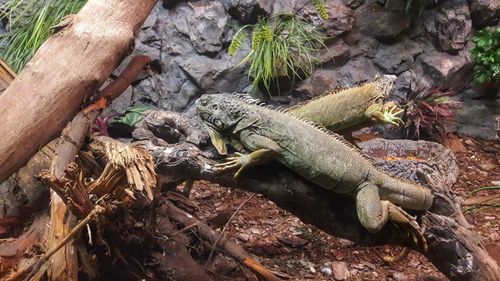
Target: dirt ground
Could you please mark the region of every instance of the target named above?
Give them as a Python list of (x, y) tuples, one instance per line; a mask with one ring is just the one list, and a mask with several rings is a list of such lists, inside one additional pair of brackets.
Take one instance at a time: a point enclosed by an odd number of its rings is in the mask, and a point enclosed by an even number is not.
[[(237, 190), (226, 189), (206, 182), (198, 182), (193, 189), (190, 197), (199, 204), (200, 209), (199, 216), (208, 220), (214, 228), (225, 228), (224, 233), (231, 237), (260, 260), (265, 266), (289, 280), (395, 280), (399, 281), (410, 280), (447, 280), (423, 255), (413, 251), (406, 260), (395, 264), (387, 264), (380, 258), (390, 253), (397, 253), (402, 249), (395, 247), (361, 247), (350, 241), (333, 237), (309, 225), (304, 224), (294, 216), (280, 209), (271, 202), (258, 195), (253, 195)], [(473, 190), (482, 187), (500, 185), (500, 142), (478, 140), (466, 137), (460, 137), (455, 153), (460, 170), (459, 178), (453, 189), (463, 198)], [(497, 208), (489, 207), (465, 212), (467, 219), (484, 238), (488, 249), (495, 257), (500, 263), (500, 215)], [(217, 280), (245, 280), (240, 268), (228, 258), (218, 255), (213, 261), (212, 271)], [(480, 191), (476, 196), (500, 195), (500, 190)], [(464, 211), (472, 206), (464, 206)], [(250, 274), (246, 274), (247, 278), (252, 279)]]

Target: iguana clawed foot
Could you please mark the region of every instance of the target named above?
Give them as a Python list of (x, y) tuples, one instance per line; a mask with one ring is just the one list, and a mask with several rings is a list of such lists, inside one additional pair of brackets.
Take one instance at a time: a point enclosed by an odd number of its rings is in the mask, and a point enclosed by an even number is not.
[[(394, 222), (401, 226), (406, 230), (407, 230), (414, 244), (418, 246), (421, 246), (424, 252), (427, 252), (428, 248), (427, 242), (422, 231), (416, 222), (414, 218), (405, 211), (395, 205), (389, 204), (389, 219)], [(405, 247), (398, 255), (394, 256), (384, 256), (383, 260), (389, 263), (396, 263), (406, 258), (410, 252), (409, 248)]]
[(400, 118), (404, 111), (404, 110), (400, 108), (393, 102), (389, 102), (385, 104), (384, 104), (381, 111), (383, 120), (381, 120), (381, 121), (392, 124), (397, 126), (404, 125), (404, 121)]
[[(371, 118), (383, 123), (389, 123), (397, 126), (404, 125), (404, 123), (402, 119), (401, 118), (402, 113), (403, 115), (404, 110), (400, 108), (393, 102), (388, 102), (383, 105), (377, 110), (373, 110), (372, 112), (368, 112)], [(375, 109), (377, 105), (373, 105), (373, 109)]]
[(217, 164), (214, 166), (217, 172), (223, 173), (231, 170), (238, 169), (236, 173), (234, 174), (234, 178), (235, 178), (239, 177), (244, 170), (246, 168), (250, 166), (251, 166), (252, 158), (250, 155), (242, 154), (238, 152), (236, 152), (233, 157), (229, 157), (225, 159), (227, 161), (226, 162), (219, 164)]
[(417, 223), (414, 218), (405, 211), (396, 205), (390, 204), (389, 209), (389, 220), (399, 225), (407, 230), (413, 242), (418, 246), (422, 247), (423, 251), (427, 253), (428, 247), (427, 242), (423, 232), (419, 225)]
[(235, 156), (226, 158), (226, 163), (216, 164), (215, 167), (218, 172), (224, 172), (238, 168), (237, 172), (234, 174), (234, 178), (238, 178), (244, 170), (252, 166), (266, 163), (273, 159), (277, 155), (276, 151), (271, 149), (263, 148), (252, 152), (249, 154), (244, 154), (237, 152), (233, 155)]

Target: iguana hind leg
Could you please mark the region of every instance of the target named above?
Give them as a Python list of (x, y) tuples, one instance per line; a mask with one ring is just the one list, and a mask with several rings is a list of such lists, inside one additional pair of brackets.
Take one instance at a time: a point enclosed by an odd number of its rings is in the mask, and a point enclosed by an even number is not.
[(377, 186), (369, 182), (364, 182), (357, 188), (357, 192), (355, 197), (356, 203), (356, 207), (358, 218), (363, 227), (372, 233), (377, 233), (385, 225), (388, 220), (389, 216), (387, 204), (380, 200), (379, 194)]
[(358, 217), (361, 223), (369, 232), (376, 233), (389, 221), (396, 223), (408, 231), (414, 243), (421, 246), (427, 252), (427, 243), (423, 233), (413, 217), (406, 212), (389, 201), (380, 200), (379, 191), (377, 186), (369, 182), (364, 182), (357, 188), (356, 199), (356, 206)]
[(414, 218), (401, 208), (388, 201), (382, 201), (387, 202), (389, 218), (389, 220), (401, 226), (408, 231), (413, 241), (416, 245), (420, 245), (425, 252), (427, 252), (428, 248), (427, 242), (425, 237), (421, 229), (417, 223)]

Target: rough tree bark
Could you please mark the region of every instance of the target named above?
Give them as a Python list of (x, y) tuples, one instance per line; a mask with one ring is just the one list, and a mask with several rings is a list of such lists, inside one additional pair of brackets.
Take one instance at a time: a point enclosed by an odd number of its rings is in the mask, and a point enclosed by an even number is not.
[[(368, 246), (389, 244), (415, 248), (407, 234), (389, 223), (378, 234), (370, 234), (359, 224), (352, 199), (338, 194), (334, 194), (305, 180), (281, 166), (272, 164), (265, 167), (254, 167), (235, 182), (231, 174), (217, 174), (210, 168), (221, 159), (208, 144), (208, 137), (203, 132), (199, 122), (176, 113), (163, 111), (153, 111), (147, 115), (134, 132), (134, 136), (156, 158), (159, 181), (164, 189), (176, 185), (183, 181), (190, 179), (211, 181), (227, 187), (233, 187), (262, 194), (282, 208), (289, 211), (305, 222), (313, 225), (337, 237), (341, 237)], [(485, 249), (479, 236), (471, 230), (461, 211), (459, 202), (451, 190), (452, 183), (438, 176), (458, 171), (451, 155), (433, 156), (448, 158), (450, 162), (445, 162), (440, 165), (433, 165), (432, 161), (423, 161), (417, 165), (409, 162), (399, 170), (391, 170), (391, 163), (380, 161), (378, 165), (403, 176), (406, 171), (413, 171), (417, 168), (422, 168), (433, 179), (429, 187), (434, 191), (435, 199), (432, 208), (419, 216), (419, 221), (429, 244), (429, 250), (424, 255), (442, 272), (452, 280), (496, 281), (500, 279), (500, 269)], [(449, 169), (454, 166), (455, 171)]]
[(135, 35), (155, 4), (155, 0), (89, 0), (79, 13), (66, 20), (59, 30), (44, 43), (26, 67), (5, 91), (0, 96), (0, 119), (2, 123), (0, 131), (0, 183), (24, 165), (38, 150), (58, 135), (67, 123), (79, 109), (86, 96), (94, 93), (116, 67), (124, 56), (132, 50)]

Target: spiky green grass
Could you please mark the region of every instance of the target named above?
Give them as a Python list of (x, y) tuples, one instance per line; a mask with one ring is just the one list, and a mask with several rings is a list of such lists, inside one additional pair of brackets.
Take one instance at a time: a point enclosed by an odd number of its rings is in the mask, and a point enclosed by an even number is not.
[[(262, 84), (269, 93), (273, 79), (280, 77), (288, 77), (292, 79), (303, 79), (311, 74), (317, 61), (316, 56), (319, 49), (324, 46), (323, 43), (324, 38), (316, 28), (301, 18), (293, 14), (286, 14), (284, 15), (279, 15), (270, 19), (261, 19), (253, 26), (252, 39), (252, 47), (241, 63), (250, 62), (249, 72), (249, 76), (253, 78), (253, 83), (254, 87)], [(247, 25), (238, 30), (229, 49), (231, 56), (235, 53), (241, 44), (244, 38), (242, 35), (244, 30), (251, 26)]]
[(7, 28), (8, 32), (0, 37), (0, 57), (4, 60), (17, 72), (21, 70), (31, 58), (42, 44), (53, 32), (53, 27), (57, 25), (65, 16), (78, 12), (86, 2), (86, 0), (10, 0), (0, 8), (0, 19), (7, 22)]
[[(464, 213), (469, 213), (477, 211), (481, 211), (490, 208), (499, 208), (500, 206), (500, 197), (496, 197), (482, 203), (472, 205), (466, 209), (465, 209)], [(469, 198), (473, 195), (481, 191), (492, 190), (500, 190), (500, 186), (487, 186), (489, 187), (484, 187), (478, 188), (472, 191), (464, 197), (464, 201), (465, 200)]]

